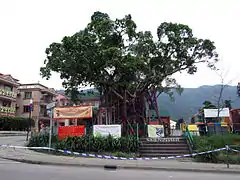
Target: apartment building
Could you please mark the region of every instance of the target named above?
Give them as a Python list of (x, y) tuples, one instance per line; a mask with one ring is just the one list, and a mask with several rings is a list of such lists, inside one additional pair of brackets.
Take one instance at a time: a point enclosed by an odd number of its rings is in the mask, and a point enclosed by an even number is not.
[(78, 104), (81, 105), (92, 105), (94, 107), (98, 108), (100, 104), (100, 93), (95, 89), (89, 89), (85, 90), (81, 90), (79, 93), (79, 100)]
[[(58, 93), (56, 97), (56, 107), (72, 106), (73, 103), (72, 102), (66, 95), (65, 96), (63, 91), (62, 91), (58, 92)], [(72, 122), (70, 120), (66, 119), (62, 120), (64, 119), (55, 121), (55, 126), (57, 127), (61, 126), (65, 126), (72, 125)]]
[(58, 93), (56, 97), (56, 105), (57, 107), (68, 106), (72, 104), (71, 100), (65, 95), (63, 94)]
[[(81, 90), (79, 92), (78, 98), (78, 102), (77, 100), (76, 105), (92, 105), (94, 107), (98, 108), (100, 104), (100, 94), (97, 89), (93, 88), (89, 89)], [(64, 90), (58, 90), (57, 92), (62, 95), (63, 95), (67, 98), (70, 99), (65, 95), (64, 94)]]
[(7, 74), (8, 75), (2, 74), (0, 72), (0, 116), (15, 116), (16, 102), (17, 92), (17, 88), (19, 85), (18, 80), (12, 77), (11, 75)]
[(39, 127), (39, 123), (40, 121), (44, 123), (45, 125), (49, 125), (50, 121), (50, 117), (47, 113), (46, 105), (52, 102), (56, 102), (56, 98), (57, 94), (54, 89), (50, 88), (38, 83), (34, 83), (36, 84), (21, 84), (18, 89), (19, 93), (17, 97), (16, 115), (18, 116), (25, 117), (29, 117), (29, 106), (31, 99), (33, 102), (33, 110), (31, 114), (31, 116), (35, 121), (35, 125), (38, 129)]

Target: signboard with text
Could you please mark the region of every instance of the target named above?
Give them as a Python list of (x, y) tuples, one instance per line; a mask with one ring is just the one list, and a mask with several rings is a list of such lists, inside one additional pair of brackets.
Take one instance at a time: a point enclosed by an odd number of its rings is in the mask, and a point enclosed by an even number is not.
[(92, 106), (74, 106), (70, 107), (64, 107), (54, 108), (54, 119), (71, 119), (88, 118), (92, 118)]
[(121, 125), (95, 125), (94, 124), (93, 129), (94, 136), (106, 136), (110, 135), (116, 138), (120, 138), (121, 136)]
[(204, 109), (204, 117), (207, 118), (211, 118), (218, 117), (218, 110), (219, 112), (219, 117), (228, 117), (230, 116), (229, 109), (230, 108), (220, 108), (219, 110), (217, 109)]
[(85, 134), (85, 126), (62, 126), (58, 127), (58, 138), (62, 139), (68, 137), (80, 136)]

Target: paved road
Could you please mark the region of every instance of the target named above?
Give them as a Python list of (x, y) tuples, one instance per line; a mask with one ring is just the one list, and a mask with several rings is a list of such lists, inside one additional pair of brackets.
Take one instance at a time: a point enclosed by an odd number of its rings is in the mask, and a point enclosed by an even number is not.
[(4, 137), (0, 137), (0, 145), (10, 145), (23, 146), (25, 143), (26, 137), (24, 136), (2, 136)]
[(25, 164), (17, 163), (9, 161), (0, 161), (0, 180), (44, 180), (42, 179), (50, 180), (80, 180), (78, 179), (85, 180), (116, 180), (129, 179), (144, 180), (148, 179), (155, 180), (170, 180), (168, 179), (175, 180), (204, 180), (208, 179), (215, 180), (239, 180), (239, 175), (223, 174), (194, 173), (178, 172), (151, 171), (124, 170), (111, 171), (102, 169), (86, 168), (71, 167), (53, 166), (35, 165), (29, 164)]

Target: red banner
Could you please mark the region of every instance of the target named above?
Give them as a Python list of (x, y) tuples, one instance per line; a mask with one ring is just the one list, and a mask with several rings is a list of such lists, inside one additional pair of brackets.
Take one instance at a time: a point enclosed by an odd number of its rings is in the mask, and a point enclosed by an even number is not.
[(58, 138), (62, 138), (61, 139), (63, 138), (76, 136), (80, 136), (85, 134), (85, 126), (62, 126), (58, 127)]

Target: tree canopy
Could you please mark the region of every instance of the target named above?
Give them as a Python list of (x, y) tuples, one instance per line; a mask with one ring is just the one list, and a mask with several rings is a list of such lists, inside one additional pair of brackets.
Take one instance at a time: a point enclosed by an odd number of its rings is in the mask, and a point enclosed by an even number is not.
[(46, 58), (43, 66), (40, 70), (42, 77), (49, 79), (52, 72), (57, 72), (64, 81), (63, 86), (68, 90), (72, 92), (77, 90), (81, 84), (87, 86), (92, 85), (105, 91), (112, 90), (119, 98), (123, 98), (122, 90), (127, 90), (130, 96), (134, 98), (137, 94), (141, 94), (148, 91), (152, 86), (160, 93), (164, 92), (171, 95), (172, 89), (180, 89), (180, 86), (172, 75), (178, 72), (186, 71), (190, 74), (197, 72), (197, 65), (205, 62), (207, 66), (213, 69), (215, 68), (214, 64), (218, 61), (214, 42), (208, 39), (201, 39), (194, 36), (191, 28), (183, 24), (162, 22), (157, 29), (157, 39), (154, 39), (151, 31), (138, 31), (135, 23), (130, 14), (120, 19), (112, 20), (107, 13), (95, 12), (91, 17), (90, 23), (83, 29), (71, 36), (65, 36), (61, 42), (53, 42), (46, 50)]

